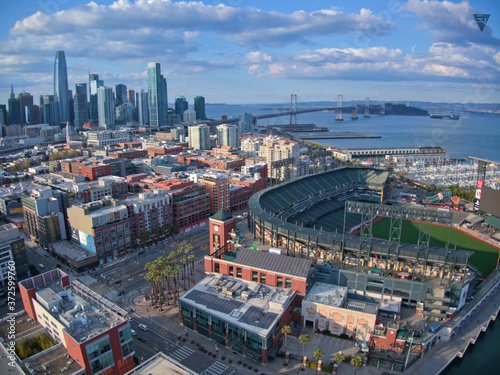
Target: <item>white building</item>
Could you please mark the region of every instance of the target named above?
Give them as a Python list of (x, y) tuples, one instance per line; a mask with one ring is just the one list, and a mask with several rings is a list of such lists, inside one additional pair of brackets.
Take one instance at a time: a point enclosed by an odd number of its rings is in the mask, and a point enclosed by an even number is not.
[(205, 124), (200, 124), (202, 125), (191, 126), (188, 128), (189, 136), (189, 146), (194, 149), (199, 150), (210, 150), (210, 127)]
[[(297, 143), (287, 139), (276, 137), (266, 137), (264, 140), (264, 144), (260, 146), (259, 155), (260, 157), (264, 158), (268, 167), (268, 177), (277, 179), (282, 181), (286, 179), (290, 180), (293, 176), (293, 167), (297, 164), (299, 156), (300, 147)], [(277, 168), (273, 167), (271, 163), (285, 159), (293, 159), (289, 166), (284, 166)]]
[(248, 137), (241, 141), (241, 150), (245, 152), (249, 157), (253, 157), (258, 155), (258, 152), (260, 148), (261, 142), (258, 138)]
[(105, 146), (112, 145), (119, 143), (130, 142), (130, 135), (129, 131), (125, 130), (121, 130), (113, 131), (107, 130), (105, 131), (92, 131), (87, 133), (88, 141), (88, 145), (98, 148), (104, 148)]
[(253, 122), (253, 115), (250, 113), (244, 113), (239, 115), (238, 128), (240, 133), (253, 133), (254, 129)]
[(110, 129), (114, 127), (115, 121), (114, 101), (112, 88), (108, 87), (99, 87), (97, 91), (98, 93), (98, 118), (99, 126), (105, 129)]
[(226, 124), (222, 124), (217, 127), (217, 142), (218, 146), (229, 146), (235, 148), (239, 148), (239, 140), (238, 127), (235, 125)]
[(193, 109), (189, 109), (183, 112), (183, 122), (187, 124), (196, 122), (196, 113)]

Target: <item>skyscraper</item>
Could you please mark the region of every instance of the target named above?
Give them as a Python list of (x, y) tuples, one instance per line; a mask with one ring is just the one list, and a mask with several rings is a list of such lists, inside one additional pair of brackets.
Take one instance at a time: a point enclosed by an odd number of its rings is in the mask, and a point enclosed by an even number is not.
[(12, 84), (11, 86), (11, 92), (10, 97), (8, 100), (8, 110), (9, 124), (21, 124), (21, 116), (20, 103), (20, 99), (16, 98), (14, 93), (13, 86)]
[(85, 83), (75, 84), (74, 108), (75, 116), (75, 129), (83, 128), (84, 123), (89, 121), (89, 116), (87, 97), (87, 84)]
[(23, 92), (19, 94), (18, 98), (20, 102), (20, 109), (21, 123), (25, 124), (27, 123), (26, 114), (26, 108), (29, 107), (33, 107), (33, 97), (30, 93), (26, 92), (23, 91)]
[(135, 107), (136, 105), (135, 95), (135, 91), (131, 89), (127, 89), (127, 100), (131, 105)]
[(238, 128), (239, 132), (242, 133), (252, 133), (254, 129), (253, 126), (253, 115), (250, 113), (244, 113), (239, 115)]
[(229, 124), (222, 124), (216, 127), (217, 135), (217, 144), (220, 146), (229, 146), (235, 148), (239, 148), (238, 126)]
[(148, 97), (148, 93), (141, 89), (141, 91), (138, 95), (138, 115), (140, 124), (144, 126), (145, 125), (149, 125), (149, 110)]
[(89, 111), (89, 121), (94, 123), (98, 121), (98, 101), (97, 92), (98, 88), (103, 86), (103, 81), (99, 79), (99, 75), (95, 73), (89, 73), (89, 106), (90, 104)]
[(116, 85), (115, 85), (116, 105), (120, 105), (125, 103), (126, 101), (127, 103), (127, 86), (123, 84), (118, 84)]
[(188, 128), (189, 138), (189, 146), (196, 150), (210, 150), (210, 127), (206, 124), (200, 124), (202, 125), (191, 126)]
[(69, 96), (68, 89), (67, 69), (64, 51), (57, 51), (56, 53), (54, 67), (54, 90), (55, 100), (59, 102), (60, 117), (60, 121), (65, 123), (70, 120)]
[(103, 86), (98, 88), (98, 116), (99, 126), (107, 130), (111, 130), (114, 128), (115, 120), (114, 101), (112, 88)]
[(183, 115), (184, 113), (189, 107), (187, 100), (186, 101), (185, 97), (181, 96), (182, 97), (176, 98), (175, 103), (175, 113), (182, 119), (183, 119)]
[(205, 106), (205, 98), (202, 96), (198, 96), (194, 98), (194, 107), (196, 114), (196, 119), (199, 120), (204, 120), (206, 119)]
[(148, 91), (150, 127), (159, 127), (168, 125), (168, 112), (167, 89), (167, 84), (165, 79), (161, 73), (160, 63), (148, 63)]

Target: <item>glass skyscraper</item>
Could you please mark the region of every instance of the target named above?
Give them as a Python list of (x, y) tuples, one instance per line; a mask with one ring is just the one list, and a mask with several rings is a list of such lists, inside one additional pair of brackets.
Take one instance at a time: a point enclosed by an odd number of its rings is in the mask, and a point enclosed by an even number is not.
[(98, 88), (98, 115), (99, 127), (100, 127), (106, 130), (113, 130), (115, 123), (115, 116), (114, 103), (113, 92), (111, 88), (103, 86)]
[(78, 128), (83, 128), (84, 123), (89, 121), (89, 116), (87, 97), (87, 84), (85, 83), (75, 84), (74, 106), (75, 120), (75, 128), (80, 129)]
[(176, 98), (175, 103), (175, 112), (181, 119), (182, 121), (184, 112), (189, 109), (188, 103), (185, 97), (181, 96), (182, 97)]
[(70, 120), (69, 95), (68, 88), (67, 69), (64, 51), (57, 51), (56, 53), (54, 67), (54, 89), (55, 101), (59, 102), (60, 117), (60, 121), (65, 123)]
[(167, 89), (167, 84), (165, 79), (161, 73), (160, 63), (148, 63), (148, 91), (150, 127), (160, 127), (168, 125), (168, 112)]
[(196, 114), (196, 119), (199, 120), (204, 120), (206, 119), (205, 106), (205, 98), (202, 96), (198, 96), (194, 98), (194, 107)]

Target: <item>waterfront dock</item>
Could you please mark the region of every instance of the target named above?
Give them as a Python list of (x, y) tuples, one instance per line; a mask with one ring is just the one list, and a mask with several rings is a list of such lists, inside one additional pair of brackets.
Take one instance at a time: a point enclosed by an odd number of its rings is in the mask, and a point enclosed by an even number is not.
[(366, 134), (353, 132), (306, 132), (302, 133), (289, 133), (296, 138), (309, 140), (332, 139), (346, 139), (367, 138), (381, 138), (381, 136), (377, 135)]

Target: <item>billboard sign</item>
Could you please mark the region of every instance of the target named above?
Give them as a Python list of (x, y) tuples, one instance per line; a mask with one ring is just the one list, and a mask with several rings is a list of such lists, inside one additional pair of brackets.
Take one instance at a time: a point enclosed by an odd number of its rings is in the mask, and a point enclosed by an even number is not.
[(481, 189), (477, 189), (475, 194), (475, 198), (478, 200), (482, 199), (481, 198)]
[(477, 181), (476, 188), (478, 189), (482, 189), (482, 188), (484, 184), (484, 180), (480, 179), (477, 179)]
[(462, 290), (459, 302), (457, 309), (457, 311), (461, 309), (465, 304), (468, 292), (469, 286), (469, 284), (467, 284)]

